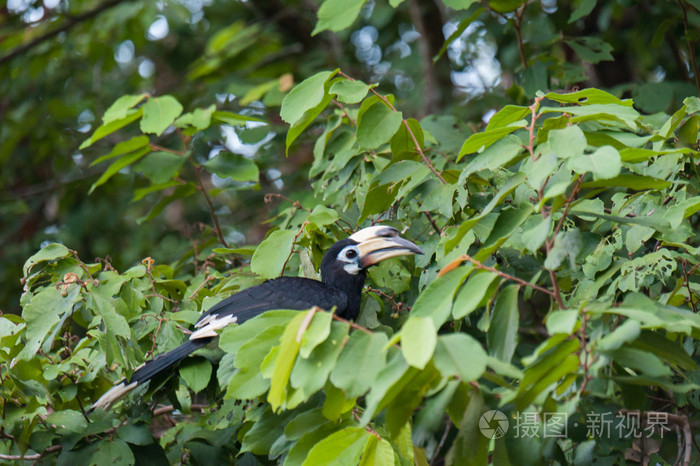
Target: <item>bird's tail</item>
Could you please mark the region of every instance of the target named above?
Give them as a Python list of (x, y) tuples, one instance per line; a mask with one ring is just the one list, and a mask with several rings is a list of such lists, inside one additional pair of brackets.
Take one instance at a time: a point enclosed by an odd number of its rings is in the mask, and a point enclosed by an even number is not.
[(91, 412), (97, 408), (107, 409), (115, 402), (135, 388), (149, 381), (155, 376), (172, 367), (193, 352), (202, 347), (207, 345), (213, 338), (200, 338), (193, 340), (189, 340), (176, 348), (166, 353), (159, 355), (154, 359), (147, 362), (135, 371), (129, 380), (124, 379), (101, 396), (91, 407), (88, 412)]

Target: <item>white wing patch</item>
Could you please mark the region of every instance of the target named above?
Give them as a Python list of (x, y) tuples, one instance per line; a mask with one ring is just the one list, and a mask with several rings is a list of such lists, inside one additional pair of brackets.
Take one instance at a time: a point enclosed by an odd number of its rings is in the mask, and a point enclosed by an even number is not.
[(134, 388), (138, 385), (138, 382), (134, 382), (127, 384), (123, 381), (112, 388), (104, 394), (94, 403), (90, 409), (91, 410), (98, 408), (108, 409), (112, 404)]
[(222, 317), (215, 314), (211, 314), (198, 322), (194, 327), (198, 329), (190, 335), (190, 340), (194, 340), (203, 338), (214, 337), (218, 335), (216, 331), (221, 329), (233, 323), (237, 322), (237, 316), (229, 315)]

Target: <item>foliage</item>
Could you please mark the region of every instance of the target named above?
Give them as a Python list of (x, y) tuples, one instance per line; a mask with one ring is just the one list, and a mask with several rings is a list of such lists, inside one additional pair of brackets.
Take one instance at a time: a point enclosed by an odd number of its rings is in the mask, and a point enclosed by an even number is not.
[[(20, 315), (0, 316), (0, 342), (3, 413), (0, 448), (3, 458), (95, 464), (107, 462), (220, 463), (351, 464), (573, 464), (641, 462), (690, 463), (698, 414), (699, 261), (700, 181), (697, 146), (700, 103), (683, 82), (662, 81), (679, 103), (671, 109), (653, 101), (661, 86), (629, 84), (604, 91), (591, 86), (579, 91), (545, 92), (546, 88), (576, 84), (588, 65), (610, 58), (611, 45), (601, 36), (555, 34), (562, 15), (573, 24), (590, 14), (597, 2), (578, 1), (572, 11), (549, 15), (536, 3), (447, 1), (462, 32), (479, 19), (485, 30), (507, 20), (517, 35), (531, 34), (530, 59), (517, 50), (510, 59), (522, 62), (516, 80), (481, 130), (467, 130), (467, 115), (433, 114), (418, 118), (410, 100), (357, 78), (348, 68), (313, 67), (293, 89), (283, 66), (267, 70), (259, 83), (244, 85), (244, 102), (262, 99), (266, 111), (214, 104), (215, 82), (201, 100), (173, 92), (118, 93), (81, 147), (100, 169), (88, 190), (96, 195), (124, 184), (124, 171), (139, 183), (130, 186), (142, 229), (154, 228), (173, 206), (198, 198), (211, 219), (208, 233), (166, 260), (148, 258), (127, 268), (103, 260), (93, 262), (63, 244), (49, 243), (25, 261)], [(355, 324), (320, 311), (270, 311), (244, 324), (223, 329), (218, 342), (183, 363), (174, 376), (133, 393), (112, 411), (85, 414), (88, 405), (142, 362), (181, 343), (201, 312), (232, 293), (283, 273), (315, 277), (324, 249), (359, 226), (378, 221), (399, 227), (425, 250), (425, 256), (386, 262), (372, 269), (361, 315)], [(231, 215), (216, 206), (258, 198), (275, 154), (306, 152), (313, 158), (305, 169), (314, 194), (269, 197), (282, 204), (271, 218), (273, 226), (257, 247), (238, 244), (220, 218)], [(256, 47), (280, 51), (283, 41), (275, 34), (261, 46), (261, 25), (236, 23), (214, 34), (187, 72), (192, 82), (226, 72), (225, 61), (235, 57), (264, 68)], [(342, 34), (366, 8), (363, 2), (324, 1), (313, 33), (331, 30)], [(272, 138), (256, 157), (240, 155), (219, 141), (224, 127), (255, 143)], [(504, 412), (511, 429), (493, 440), (484, 433), (501, 426), (490, 410)], [(393, 2), (370, 12), (370, 22), (405, 5)], [(260, 78), (237, 62), (238, 79)], [(562, 59), (560, 50), (573, 51), (581, 61)], [(461, 36), (452, 34), (444, 43), (442, 53)], [(659, 26), (663, 33), (679, 23), (674, 19)], [(273, 112), (285, 122), (284, 132), (274, 123)]]

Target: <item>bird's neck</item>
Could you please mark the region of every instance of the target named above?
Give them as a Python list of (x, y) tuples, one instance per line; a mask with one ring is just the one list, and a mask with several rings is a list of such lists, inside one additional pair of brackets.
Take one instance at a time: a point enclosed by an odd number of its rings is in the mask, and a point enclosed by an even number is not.
[(344, 293), (347, 298), (347, 307), (343, 312), (339, 312), (338, 316), (351, 320), (355, 320), (359, 314), (361, 304), (362, 292), (366, 277), (366, 272), (362, 270), (353, 275), (347, 274), (337, 277), (331, 276), (327, 281), (324, 277), (324, 283), (330, 287), (338, 290)]

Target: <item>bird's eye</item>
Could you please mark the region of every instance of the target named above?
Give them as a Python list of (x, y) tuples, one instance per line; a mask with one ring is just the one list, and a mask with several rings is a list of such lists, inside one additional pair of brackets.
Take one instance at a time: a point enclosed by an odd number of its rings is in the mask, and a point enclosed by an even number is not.
[(345, 257), (349, 259), (354, 259), (358, 254), (356, 250), (354, 249), (348, 249), (345, 254)]

